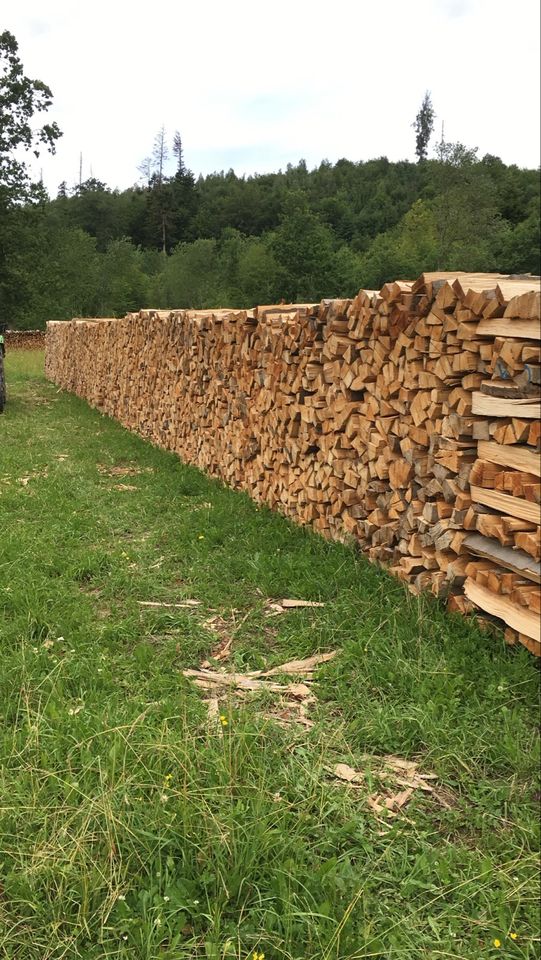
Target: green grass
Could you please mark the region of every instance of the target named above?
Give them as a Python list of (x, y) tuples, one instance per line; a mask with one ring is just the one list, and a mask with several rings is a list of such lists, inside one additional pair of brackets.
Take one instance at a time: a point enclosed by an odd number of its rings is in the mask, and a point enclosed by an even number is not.
[[(41, 354), (13, 353), (7, 363), (9, 402), (0, 424), (0, 763), (0, 957), (15, 960), (248, 958), (263, 952), (266, 960), (539, 958), (538, 893), (538, 665), (524, 649), (506, 649), (500, 635), (483, 632), (475, 623), (449, 616), (431, 599), (415, 600), (396, 582), (342, 545), (326, 542), (198, 473), (43, 380)], [(337, 648), (339, 656), (318, 670), (312, 729), (276, 722), (276, 698), (262, 692), (220, 703), (228, 725), (210, 722), (203, 693), (181, 674), (186, 667), (197, 667), (218, 643), (206, 621), (219, 614), (234, 637), (228, 669), (247, 670)], [(422, 770), (435, 773), (441, 798), (417, 790), (400, 817), (377, 820), (366, 799), (380, 790), (377, 757), (390, 753), (418, 761)], [(271, 596), (324, 600), (325, 606), (267, 618), (264, 605)], [(364, 772), (366, 781), (357, 789), (334, 779), (331, 770), (340, 761)], [(186, 597), (202, 602), (194, 609), (142, 608), (137, 601), (179, 602)], [(121, 477), (106, 472), (119, 464), (142, 470)]]

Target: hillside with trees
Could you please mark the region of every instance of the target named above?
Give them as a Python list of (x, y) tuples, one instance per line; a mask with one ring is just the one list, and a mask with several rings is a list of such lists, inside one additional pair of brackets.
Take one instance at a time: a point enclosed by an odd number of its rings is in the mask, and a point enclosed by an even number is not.
[(310, 171), (303, 159), (281, 172), (239, 177), (231, 170), (196, 176), (186, 165), (182, 136), (159, 129), (151, 155), (140, 163), (141, 182), (119, 191), (93, 177), (75, 185), (60, 184), (56, 197), (50, 198), (41, 184), (31, 184), (23, 161), (13, 159), (18, 147), (53, 149), (60, 132), (55, 124), (46, 124), (36, 133), (30, 125), (31, 117), (51, 106), (52, 94), (44, 84), (24, 78), (15, 40), (8, 32), (0, 35), (0, 209), (0, 316), (19, 328), (42, 327), (46, 320), (95, 315), (115, 316), (140, 307), (240, 307), (281, 300), (316, 301), (323, 297), (351, 296), (361, 287), (376, 288), (389, 279), (413, 278), (425, 270), (448, 269), (540, 273), (540, 172), (519, 168), (460, 144), (441, 141), (429, 150), (435, 115), (427, 93), (413, 126), (416, 161), (391, 162), (385, 157), (367, 161), (344, 159), (332, 164), (325, 160)]

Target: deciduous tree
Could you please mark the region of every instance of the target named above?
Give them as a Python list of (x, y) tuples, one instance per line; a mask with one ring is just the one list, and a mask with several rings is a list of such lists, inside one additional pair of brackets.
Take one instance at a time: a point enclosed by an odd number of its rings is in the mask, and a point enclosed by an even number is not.
[(6, 206), (21, 199), (28, 199), (39, 190), (39, 184), (32, 184), (26, 164), (19, 151), (31, 152), (37, 158), (43, 148), (53, 153), (57, 139), (62, 135), (56, 122), (36, 126), (34, 122), (35, 115), (46, 112), (52, 104), (52, 92), (44, 82), (27, 77), (18, 55), (18, 44), (13, 34), (6, 30), (0, 36), (0, 205)]

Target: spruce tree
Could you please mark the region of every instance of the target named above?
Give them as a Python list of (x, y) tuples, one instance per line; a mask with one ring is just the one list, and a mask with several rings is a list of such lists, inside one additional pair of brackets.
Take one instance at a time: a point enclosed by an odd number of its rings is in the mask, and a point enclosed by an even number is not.
[(427, 159), (427, 148), (434, 128), (435, 112), (432, 104), (430, 91), (426, 91), (421, 107), (416, 117), (415, 121), (412, 125), (416, 133), (416, 148), (415, 150), (419, 163)]

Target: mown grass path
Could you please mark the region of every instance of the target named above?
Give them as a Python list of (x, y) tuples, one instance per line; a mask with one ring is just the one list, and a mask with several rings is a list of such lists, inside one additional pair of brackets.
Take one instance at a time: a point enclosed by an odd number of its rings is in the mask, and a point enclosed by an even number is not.
[[(537, 665), (527, 651), (506, 649), (501, 639), (444, 612), (434, 601), (413, 599), (400, 585), (340, 545), (327, 543), (179, 463), (43, 380), (41, 355), (20, 353), (8, 357), (9, 404), (0, 422), (0, 718), (0, 957), (21, 960), (234, 958), (276, 960), (415, 960), (425, 958), (539, 957), (537, 894)], [(205, 695), (181, 671), (199, 665), (227, 639), (233, 639), (227, 669), (242, 672), (332, 650), (341, 652), (317, 673), (310, 729), (295, 722), (296, 711), (265, 691), (220, 700), (218, 717), (210, 717)], [(379, 778), (382, 755), (415, 760), (436, 792), (415, 789), (398, 816), (376, 815), (367, 798), (393, 788)], [(322, 601), (326, 605), (268, 617), (267, 599), (285, 597)], [(337, 763), (346, 763), (360, 774), (355, 786), (339, 780), (333, 771)], [(144, 607), (139, 601), (178, 603), (188, 598), (200, 601), (196, 608)]]

